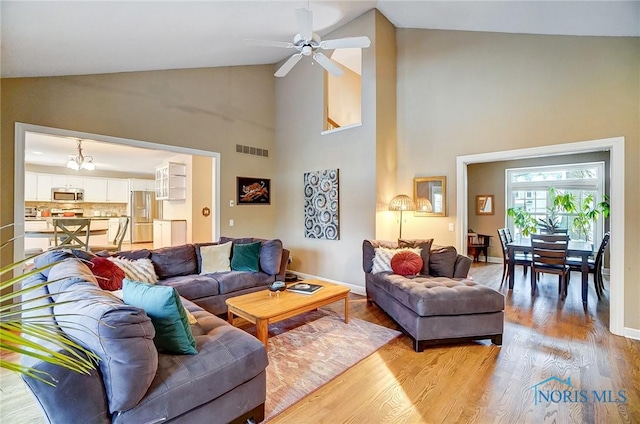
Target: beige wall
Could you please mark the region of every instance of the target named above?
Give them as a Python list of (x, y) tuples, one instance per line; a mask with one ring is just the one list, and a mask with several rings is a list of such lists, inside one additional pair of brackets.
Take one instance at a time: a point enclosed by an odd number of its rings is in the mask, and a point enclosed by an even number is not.
[(424, 175), (446, 175), (448, 179), (447, 219), (414, 217), (405, 228), (407, 236), (420, 237), (433, 236), (438, 244), (455, 244), (455, 232), (447, 232), (447, 223), (456, 221), (456, 156), (466, 155), (621, 136), (625, 136), (625, 204), (626, 208), (625, 237), (625, 327), (640, 328), (640, 315), (636, 306), (640, 301), (640, 250), (636, 242), (640, 235), (640, 224), (634, 212), (640, 205), (640, 191), (637, 184), (640, 179), (640, 38), (548, 36), (429, 30), (398, 29), (398, 189), (409, 193), (413, 177)]
[[(286, 77), (277, 79), (276, 92), (276, 166), (277, 178), (271, 188), (282, 206), (278, 211), (276, 232), (294, 257), (290, 268), (306, 273), (361, 286), (364, 280), (361, 265), (361, 247), (363, 239), (373, 237), (376, 195), (375, 144), (376, 131), (375, 68), (375, 12), (368, 12), (325, 38), (330, 39), (346, 36), (368, 35), (372, 42), (372, 47), (363, 51), (362, 84), (362, 126), (321, 135), (323, 128), (323, 110), (324, 82), (323, 69), (305, 58), (299, 62)], [(304, 206), (303, 177), (305, 172), (316, 171), (331, 168), (339, 168), (339, 213), (340, 239), (335, 241), (304, 238)]]
[[(211, 241), (212, 237), (212, 232), (214, 227), (213, 220), (215, 213), (215, 207), (213, 195), (214, 168), (213, 165), (214, 159), (209, 157), (194, 156), (192, 162), (192, 179), (191, 183), (192, 197), (192, 209), (191, 213), (192, 231), (192, 243)], [(211, 213), (208, 217), (203, 215), (202, 211), (205, 207), (210, 209)]]
[(334, 76), (330, 73), (326, 73), (327, 95), (327, 116), (340, 126), (344, 126), (359, 123), (361, 122), (361, 76), (345, 66), (339, 66), (345, 73), (339, 77)]
[[(13, 172), (14, 126), (18, 122), (132, 139), (175, 146), (180, 146), (221, 153), (221, 234), (229, 236), (274, 237), (276, 205), (230, 208), (228, 200), (235, 198), (235, 176), (253, 176), (272, 178), (274, 171), (274, 159), (235, 153), (235, 144), (241, 144), (274, 150), (275, 84), (272, 65), (258, 66), (228, 67), (61, 77), (2, 79), (1, 174), (2, 203), (0, 209), (0, 224), (13, 223)], [(235, 227), (228, 227), (229, 218), (235, 219)]]
[[(469, 207), (468, 222), (468, 227), (478, 233), (492, 235), (491, 246), (489, 250), (489, 256), (494, 257), (501, 261), (502, 253), (500, 242), (497, 235), (497, 229), (506, 227), (505, 170), (512, 168), (542, 166), (572, 163), (605, 162), (605, 193), (609, 194), (609, 152), (594, 152), (582, 154), (553, 156), (549, 157), (473, 164), (468, 165), (468, 203)], [(494, 194), (494, 215), (476, 215), (475, 210), (476, 195)]]

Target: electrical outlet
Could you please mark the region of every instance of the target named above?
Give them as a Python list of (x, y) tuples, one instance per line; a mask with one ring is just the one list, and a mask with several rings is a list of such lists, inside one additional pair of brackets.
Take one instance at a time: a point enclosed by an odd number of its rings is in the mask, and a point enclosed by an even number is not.
[(231, 219), (229, 221), (229, 226), (232, 227), (234, 226), (234, 221), (235, 220)]
[(230, 200), (229, 203), (229, 205), (230, 207), (234, 207), (235, 203), (234, 204), (234, 200)]
[(451, 233), (452, 232), (455, 230), (455, 224), (453, 223), (449, 223), (448, 225), (448, 229)]

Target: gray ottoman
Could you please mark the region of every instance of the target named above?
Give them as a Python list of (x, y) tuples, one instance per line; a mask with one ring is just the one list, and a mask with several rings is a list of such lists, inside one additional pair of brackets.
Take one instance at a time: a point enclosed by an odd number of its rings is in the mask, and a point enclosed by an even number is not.
[(368, 299), (376, 303), (401, 325), (406, 332), (414, 339), (416, 351), (421, 352), (427, 343), (433, 344), (455, 342), (467, 340), (491, 339), (494, 344), (501, 345), (504, 319), (504, 296), (495, 290), (467, 279), (456, 279), (445, 277), (420, 276), (409, 278), (391, 273), (367, 274), (366, 287)]

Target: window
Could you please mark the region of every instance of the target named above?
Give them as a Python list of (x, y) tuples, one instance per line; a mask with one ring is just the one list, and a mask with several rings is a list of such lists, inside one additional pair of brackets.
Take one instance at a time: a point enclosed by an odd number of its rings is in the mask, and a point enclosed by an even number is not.
[(361, 76), (362, 60), (362, 53), (360, 48), (342, 48), (333, 52), (331, 59), (340, 66), (344, 73), (342, 76), (337, 77), (325, 71), (325, 122), (324, 129), (325, 131), (352, 126), (361, 122), (362, 80)]
[[(593, 198), (592, 206), (597, 204), (603, 200), (604, 193), (604, 162), (593, 162), (595, 163), (572, 164), (511, 169), (506, 169), (506, 190), (507, 208), (521, 208), (532, 214), (537, 221), (544, 220), (553, 204), (553, 198), (550, 193), (550, 189), (554, 188), (558, 194), (572, 193), (578, 205), (582, 203), (590, 194)], [(601, 215), (591, 226), (587, 234), (581, 234), (571, 227), (576, 214), (560, 212), (557, 217), (559, 222), (558, 227), (567, 230), (572, 239), (587, 238), (597, 246), (602, 238), (604, 222)], [(514, 228), (512, 218), (508, 217), (507, 225), (515, 234), (519, 234), (519, 230)]]

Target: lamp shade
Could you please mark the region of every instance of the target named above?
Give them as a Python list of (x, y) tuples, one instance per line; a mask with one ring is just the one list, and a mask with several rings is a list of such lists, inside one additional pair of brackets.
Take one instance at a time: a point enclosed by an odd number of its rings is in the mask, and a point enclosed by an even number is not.
[(416, 211), (416, 206), (413, 200), (409, 196), (401, 194), (396, 196), (390, 201), (388, 209), (391, 211)]
[(416, 210), (420, 212), (433, 212), (433, 208), (432, 204), (428, 198), (424, 197), (418, 197), (416, 200), (417, 205), (417, 209)]

